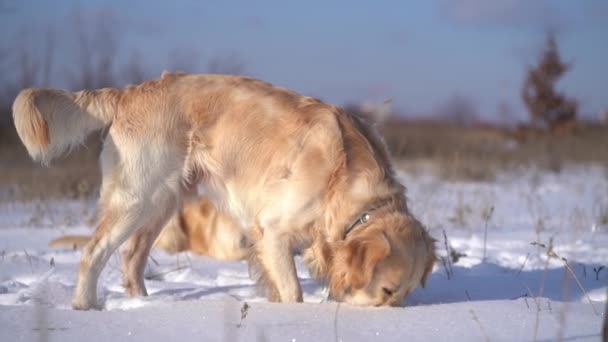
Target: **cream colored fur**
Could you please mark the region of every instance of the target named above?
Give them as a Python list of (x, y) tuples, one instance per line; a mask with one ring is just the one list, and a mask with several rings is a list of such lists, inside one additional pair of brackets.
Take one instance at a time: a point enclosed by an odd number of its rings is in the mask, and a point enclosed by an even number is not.
[(82, 143), (89, 134), (110, 125), (112, 116), (116, 109), (117, 91), (112, 89), (103, 89), (95, 91), (83, 91), (72, 93), (55, 89), (27, 89), (20, 92), (13, 105), (13, 113), (15, 125), (20, 136), (32, 158), (45, 164), (72, 148)]
[[(178, 208), (183, 195), (200, 182), (223, 210), (227, 210), (240, 226), (254, 232), (255, 264), (259, 265), (271, 299), (283, 302), (302, 302), (302, 292), (296, 273), (293, 257), (295, 247), (310, 248), (307, 259), (314, 273), (329, 284), (334, 298), (355, 304), (381, 305), (398, 303), (429, 274), (434, 258), (434, 245), (425, 230), (408, 212), (403, 187), (395, 179), (386, 150), (374, 131), (360, 119), (332, 106), (261, 81), (237, 76), (164, 74), (161, 79), (126, 88), (70, 93), (46, 89), (27, 89), (20, 93), (14, 104), (15, 125), (20, 136), (33, 158), (48, 161), (76, 143), (93, 130), (110, 125), (102, 157), (105, 162), (100, 202), (100, 218), (96, 233), (83, 250), (73, 308), (88, 309), (97, 306), (96, 286), (99, 275), (112, 252), (125, 242), (122, 266), (126, 291), (131, 295), (147, 295), (143, 279), (143, 268), (151, 246), (165, 224)], [(345, 237), (346, 228), (363, 213), (374, 209), (370, 220)]]

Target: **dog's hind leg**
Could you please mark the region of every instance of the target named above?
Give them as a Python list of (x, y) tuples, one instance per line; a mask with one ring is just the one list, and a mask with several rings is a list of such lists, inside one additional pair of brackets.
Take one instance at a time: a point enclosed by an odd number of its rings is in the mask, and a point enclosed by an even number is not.
[[(96, 287), (99, 276), (104, 266), (112, 253), (140, 227), (162, 227), (167, 217), (170, 212), (167, 208), (171, 201), (177, 201), (177, 195), (172, 196), (168, 191), (162, 204), (155, 204), (155, 208), (146, 208), (149, 204), (137, 202), (130, 205), (124, 205), (120, 208), (113, 206), (103, 209), (100, 223), (90, 242), (83, 249), (79, 270), (78, 280), (74, 299), (72, 306), (76, 309), (86, 310), (92, 308), (96, 305)], [(143, 250), (135, 250), (133, 257), (141, 262), (135, 260), (135, 265), (144, 264), (149, 251), (149, 246), (153, 243), (156, 233), (148, 231), (140, 232), (142, 239), (138, 239), (135, 248)], [(143, 290), (144, 295), (143, 280), (134, 284), (133, 291), (128, 294), (137, 294)], [(168, 214), (151, 214), (151, 209), (158, 212), (167, 212)], [(135, 267), (132, 272), (139, 275), (139, 270)]]
[(151, 249), (154, 242), (160, 233), (166, 222), (169, 215), (149, 226), (140, 228), (128, 241), (121, 254), (121, 267), (123, 275), (123, 285), (126, 291), (129, 296), (148, 296), (144, 281), (144, 273), (147, 260)]
[[(126, 291), (129, 296), (146, 296), (148, 295), (144, 282), (144, 273), (146, 264), (151, 248), (163, 229), (167, 228), (169, 224), (179, 224), (179, 206), (172, 202), (167, 206), (165, 215), (152, 225), (140, 229), (128, 240), (126, 245), (121, 254), (121, 268), (123, 276), (123, 285)], [(194, 198), (197, 194), (196, 186), (181, 188), (181, 198)]]
[(135, 230), (139, 226), (142, 219), (141, 215), (134, 213), (129, 213), (129, 211), (135, 212), (136, 208), (130, 207), (124, 210), (112, 207), (112, 208), (103, 209), (100, 222), (92, 238), (83, 249), (79, 267), (78, 279), (74, 298), (72, 305), (74, 309), (87, 310), (95, 307), (97, 300), (97, 284), (100, 273), (111, 255)]
[[(155, 241), (163, 229), (171, 224), (175, 224), (179, 225), (179, 207), (172, 202), (166, 209), (166, 215), (150, 226), (144, 227), (136, 232), (128, 241), (122, 252), (121, 259), (121, 265), (123, 276), (123, 284), (127, 293), (131, 296), (148, 296), (144, 281), (144, 273), (147, 260), (151, 249)], [(197, 198), (197, 189), (195, 185), (186, 187), (184, 185), (181, 190), (181, 196), (184, 200)]]
[[(175, 209), (175, 203), (179, 203), (179, 191), (177, 186), (180, 173), (162, 172), (135, 177), (133, 174), (110, 183), (112, 187), (102, 192), (104, 197), (99, 201), (102, 204), (100, 222), (92, 238), (84, 248), (82, 254), (74, 300), (72, 306), (76, 309), (86, 310), (95, 307), (97, 299), (96, 290), (97, 282), (102, 269), (113, 252), (140, 228), (148, 228), (162, 226), (167, 218)], [(147, 179), (152, 179), (144, 183), (134, 181), (134, 179)], [(164, 184), (153, 182), (157, 179), (167, 180)], [(146, 252), (141, 255), (145, 262)]]
[[(133, 296), (148, 296), (144, 281), (144, 273), (147, 260), (152, 246), (162, 230), (170, 224), (179, 224), (179, 207), (173, 202), (167, 206), (165, 215), (153, 224), (149, 226), (140, 228), (128, 241), (122, 252), (121, 259), (121, 267), (123, 275), (123, 284), (128, 295)], [(197, 195), (197, 189), (195, 185), (186, 187), (184, 185), (181, 190), (181, 197), (187, 199), (194, 199)]]

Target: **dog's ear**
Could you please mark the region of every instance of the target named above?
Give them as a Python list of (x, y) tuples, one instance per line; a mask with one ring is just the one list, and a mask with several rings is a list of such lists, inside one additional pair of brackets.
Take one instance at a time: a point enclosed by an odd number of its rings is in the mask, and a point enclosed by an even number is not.
[(335, 257), (332, 274), (330, 287), (337, 293), (342, 292), (349, 288), (356, 289), (360, 289), (365, 287), (371, 282), (376, 265), (390, 254), (390, 244), (384, 234), (376, 235), (378, 236), (354, 238), (339, 249)]

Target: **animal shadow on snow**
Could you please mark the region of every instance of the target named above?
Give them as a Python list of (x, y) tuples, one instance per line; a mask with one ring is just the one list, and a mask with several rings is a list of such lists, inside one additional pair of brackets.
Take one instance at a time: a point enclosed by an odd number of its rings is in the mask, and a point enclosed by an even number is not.
[[(405, 300), (407, 306), (489, 300), (511, 300), (523, 297), (537, 297), (542, 286), (544, 288), (541, 297), (557, 301), (582, 301), (585, 297), (574, 278), (565, 267), (552, 268), (535, 270), (522, 270), (503, 267), (492, 263), (481, 263), (472, 267), (452, 266), (453, 274), (449, 280), (444, 269), (439, 263), (428, 280), (426, 288), (419, 288)], [(593, 267), (597, 268), (601, 265), (587, 264), (583, 265), (575, 262), (568, 263), (587, 292), (596, 289), (605, 287), (608, 280), (608, 271), (604, 269), (597, 280)]]
[[(255, 284), (231, 284), (233, 285), (210, 286), (202, 286), (198, 285), (176, 288), (163, 289), (150, 294), (155, 298), (167, 296), (171, 297), (175, 300), (196, 300), (220, 296), (228, 296), (240, 301), (245, 301), (253, 299), (262, 299), (264, 297)], [(302, 289), (305, 294), (312, 293), (316, 293), (323, 288), (312, 279), (300, 279)]]
[[(542, 286), (543, 290), (541, 297), (556, 301), (583, 301), (585, 296), (572, 276), (565, 267), (531, 270), (522, 270), (505, 267), (486, 262), (470, 267), (452, 265), (453, 274), (450, 279), (446, 276), (445, 269), (438, 263), (428, 280), (425, 288), (420, 287), (406, 299), (404, 306), (413, 306), (471, 301), (494, 300), (512, 300), (524, 297), (537, 297)], [(151, 296), (169, 296), (179, 300), (195, 300), (225, 295), (240, 300), (264, 299), (254, 283), (213, 286), (205, 286), (195, 285), (178, 288), (163, 289), (155, 292)], [(600, 271), (598, 281), (593, 268), (597, 268), (601, 265), (589, 264), (584, 265), (574, 262), (570, 262), (571, 267), (582, 284), (586, 291), (605, 287), (608, 280), (608, 270)], [(313, 279), (299, 277), (304, 294), (319, 297), (319, 293), (323, 292), (323, 286)]]

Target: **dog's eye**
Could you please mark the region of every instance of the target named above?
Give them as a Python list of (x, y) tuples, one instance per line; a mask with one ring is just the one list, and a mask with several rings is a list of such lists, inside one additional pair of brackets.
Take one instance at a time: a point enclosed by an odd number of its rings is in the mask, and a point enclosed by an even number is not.
[(389, 289), (385, 287), (382, 287), (382, 291), (388, 296), (392, 296), (394, 292), (394, 291)]

